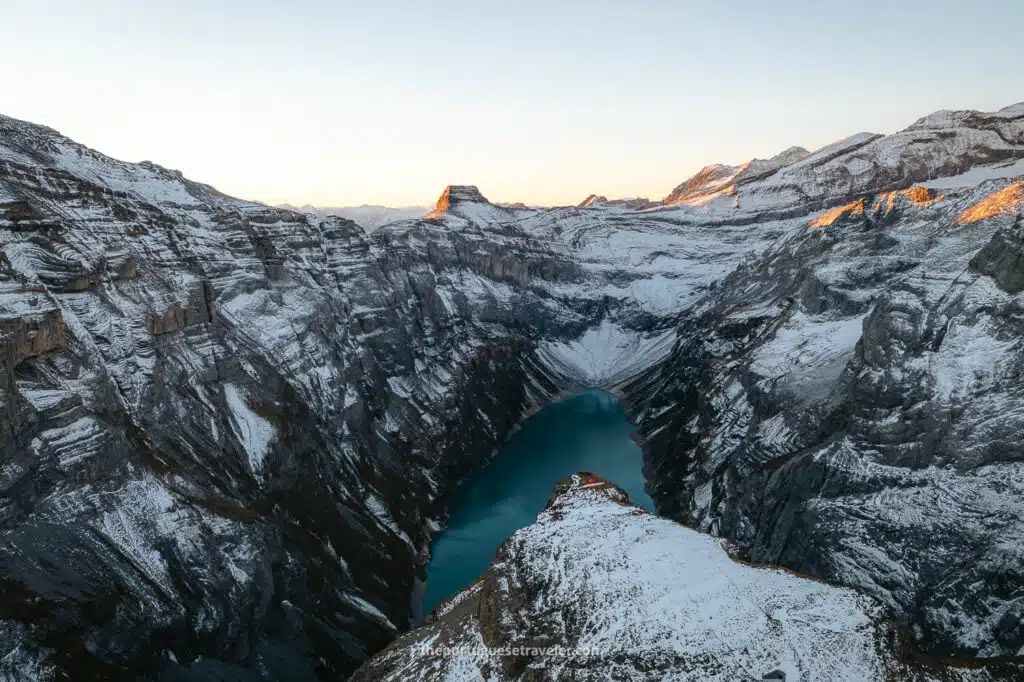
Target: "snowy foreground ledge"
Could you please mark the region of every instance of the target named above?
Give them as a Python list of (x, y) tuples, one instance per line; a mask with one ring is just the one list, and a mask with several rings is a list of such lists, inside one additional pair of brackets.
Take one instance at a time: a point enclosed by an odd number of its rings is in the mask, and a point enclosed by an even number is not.
[(559, 482), (552, 499), (534, 524), (517, 532), (500, 548), (490, 569), (474, 584), (437, 608), (428, 624), (401, 637), (357, 671), (354, 680), (494, 681), (519, 680), (746, 680), (783, 679), (788, 681), (987, 680), (984, 670), (909, 668), (898, 660), (893, 636), (880, 607), (866, 596), (775, 569), (750, 566), (732, 560), (716, 539), (647, 513), (632, 504), (622, 489), (597, 476), (578, 474)]

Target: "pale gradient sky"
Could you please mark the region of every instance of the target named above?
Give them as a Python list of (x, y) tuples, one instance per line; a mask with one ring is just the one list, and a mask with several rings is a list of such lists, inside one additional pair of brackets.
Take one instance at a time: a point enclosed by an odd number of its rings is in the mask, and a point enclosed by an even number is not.
[(154, 161), (237, 196), (264, 201), (324, 204), (431, 204), (447, 183), (476, 184), (491, 200), (549, 204), (577, 203), (590, 193), (660, 198), (704, 164), (766, 157), (796, 143), (812, 149), (857, 131), (891, 132), (938, 108), (996, 109), (1024, 98), (1024, 7), (1019, 0), (866, 1), (589, 2), (396, 1), (34, 0), (5, 4), (0, 45), (0, 113), (41, 123), (119, 159)]

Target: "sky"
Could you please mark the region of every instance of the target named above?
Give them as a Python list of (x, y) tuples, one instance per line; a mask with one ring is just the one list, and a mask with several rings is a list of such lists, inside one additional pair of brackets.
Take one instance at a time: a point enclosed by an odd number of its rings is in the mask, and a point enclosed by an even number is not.
[(260, 0), (37, 0), (5, 4), (0, 49), (0, 113), (40, 123), (113, 157), (130, 161), (150, 160), (239, 197), (267, 202), (335, 206), (366, 204), (432, 205), (446, 184), (476, 184), (490, 200), (549, 205), (577, 203), (589, 195), (662, 197), (705, 164), (764, 158), (795, 144), (812, 149), (859, 131), (892, 132), (937, 109), (993, 110), (1024, 99), (1024, 9), (1019, 0), (789, 1), (518, 1)]

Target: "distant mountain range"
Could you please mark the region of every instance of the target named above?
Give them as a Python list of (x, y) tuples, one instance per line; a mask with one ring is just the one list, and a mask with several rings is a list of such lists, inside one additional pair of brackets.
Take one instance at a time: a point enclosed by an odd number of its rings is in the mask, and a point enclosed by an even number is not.
[(376, 205), (344, 206), (340, 207), (330, 206), (315, 206), (307, 204), (302, 206), (296, 206), (285, 203), (277, 206), (284, 209), (313, 214), (321, 217), (332, 216), (338, 216), (352, 220), (367, 230), (373, 230), (385, 224), (402, 220), (421, 217), (431, 210), (431, 207), (415, 206), (391, 207)]

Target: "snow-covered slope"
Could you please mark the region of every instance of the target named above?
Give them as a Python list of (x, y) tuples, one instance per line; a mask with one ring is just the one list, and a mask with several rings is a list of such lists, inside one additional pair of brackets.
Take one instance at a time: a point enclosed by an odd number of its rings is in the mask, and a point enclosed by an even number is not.
[(991, 680), (986, 671), (950, 668), (938, 671), (906, 663), (880, 605), (852, 590), (834, 587), (778, 569), (756, 567), (732, 560), (717, 540), (668, 520), (652, 516), (631, 504), (624, 490), (592, 474), (580, 473), (560, 482), (549, 504), (534, 524), (519, 531), (501, 546), (490, 569), (474, 584), (438, 607), (427, 625), (405, 635), (357, 671), (354, 681), (403, 682), (407, 680), (461, 682), (520, 680), (625, 680), (725, 682), (770, 679), (798, 681)]
[(976, 167), (1001, 166), (1024, 158), (1024, 104), (1016, 104), (993, 113), (971, 111), (939, 112), (923, 118), (904, 130), (888, 136), (866, 133), (858, 133), (809, 154), (799, 147), (788, 149), (768, 161), (755, 160), (743, 166), (709, 166), (672, 192), (665, 203), (688, 206), (708, 220), (738, 221), (790, 216), (840, 204), (861, 195), (901, 189), (962, 173)]
[(870, 593), (902, 615), (924, 647), (993, 659), (1024, 654), (1021, 619), (1024, 602), (1024, 449), (1019, 435), (1024, 425), (1022, 306), (1021, 184), (1003, 178), (960, 190), (918, 190), (867, 197), (848, 210), (810, 216), (759, 257), (737, 269), (685, 317), (672, 357), (632, 387), (646, 434), (658, 509), (735, 542), (753, 561), (777, 563)]

